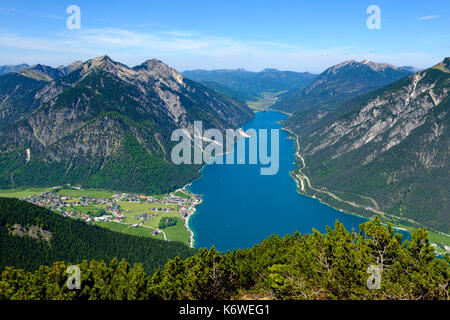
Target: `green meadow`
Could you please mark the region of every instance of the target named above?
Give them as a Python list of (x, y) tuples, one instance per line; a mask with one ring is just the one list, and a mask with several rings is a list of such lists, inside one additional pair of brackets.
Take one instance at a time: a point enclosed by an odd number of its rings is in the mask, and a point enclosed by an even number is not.
[(58, 191), (57, 194), (78, 198), (84, 196), (96, 198), (108, 198), (112, 197), (115, 193), (108, 191), (104, 190), (90, 189), (81, 189), (67, 188), (63, 188)]
[(27, 189), (0, 189), (0, 197), (17, 198), (22, 198), (30, 196), (38, 195), (45, 192), (50, 191), (53, 189), (51, 188), (29, 188)]

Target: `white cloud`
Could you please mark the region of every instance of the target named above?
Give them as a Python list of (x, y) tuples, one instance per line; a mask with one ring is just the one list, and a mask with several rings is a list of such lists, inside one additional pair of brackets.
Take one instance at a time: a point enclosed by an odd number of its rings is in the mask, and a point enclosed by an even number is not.
[(405, 57), (410, 57), (415, 60), (410, 60), (407, 64), (416, 65), (415, 58), (421, 58), (423, 63), (434, 62), (435, 58), (420, 54), (400, 53), (392, 55), (374, 54), (360, 48), (348, 46), (307, 49), (301, 46), (288, 44), (281, 42), (257, 41), (241, 41), (226, 37), (209, 36), (198, 32), (181, 30), (158, 31), (147, 33), (115, 28), (91, 29), (84, 29), (78, 30), (68, 30), (55, 34), (51, 37), (28, 37), (13, 33), (9, 33), (0, 30), (0, 49), (0, 59), (6, 63), (14, 63), (19, 61), (10, 61), (16, 51), (20, 53), (16, 59), (22, 62), (35, 63), (40, 62), (56, 66), (62, 64), (67, 64), (75, 60), (86, 60), (96, 56), (107, 54), (114, 59), (131, 66), (141, 63), (147, 59), (155, 57), (164, 61), (175, 68), (182, 71), (188, 69), (200, 68), (207, 69), (244, 67), (249, 70), (261, 70), (268, 67), (272, 67), (284, 70), (308, 71), (317, 73), (332, 65), (351, 59), (360, 60), (368, 58), (374, 61), (394, 63), (398, 61), (406, 64)]
[(430, 16), (425, 16), (417, 18), (417, 20), (423, 21), (424, 20), (430, 20), (435, 19), (440, 17), (440, 15), (428, 15)]

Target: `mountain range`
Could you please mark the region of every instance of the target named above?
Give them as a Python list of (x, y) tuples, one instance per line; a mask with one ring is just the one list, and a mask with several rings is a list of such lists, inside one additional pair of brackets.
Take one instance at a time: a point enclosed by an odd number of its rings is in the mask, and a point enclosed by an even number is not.
[(185, 77), (159, 60), (153, 59), (132, 68), (113, 60), (106, 55), (82, 63), (78, 62), (67, 67), (57, 69), (40, 65), (21, 70), (17, 73), (9, 73), (0, 77), (0, 149), (0, 187), (7, 187), (69, 184), (134, 192), (163, 193), (185, 184), (198, 175), (199, 166), (175, 165), (170, 161), (170, 152), (174, 142), (170, 141), (172, 130), (179, 128), (192, 130), (193, 120), (203, 120), (203, 128), (234, 128), (253, 118), (253, 113), (244, 103), (222, 95)]
[(221, 69), (217, 70), (190, 70), (182, 72), (184, 76), (193, 80), (201, 82), (207, 85), (212, 82), (228, 88), (236, 92), (247, 95), (247, 100), (253, 100), (261, 94), (265, 92), (276, 93), (301, 88), (311, 83), (316, 75), (306, 72), (281, 71), (276, 69), (265, 69), (260, 72), (253, 72), (242, 69)]
[(279, 101), (271, 108), (291, 113), (299, 110), (316, 109), (327, 109), (332, 108), (342, 102), (375, 89), (382, 87), (411, 74), (411, 70), (383, 63), (376, 63), (368, 60), (364, 60), (360, 62), (350, 60), (331, 67), (327, 69), (315, 78), (313, 82), (306, 86), (297, 88), (279, 96)]
[(397, 222), (408, 224), (418, 223), (449, 234), (450, 228), (450, 205), (448, 192), (450, 185), (448, 166), (450, 162), (450, 138), (449, 134), (450, 118), (450, 58), (446, 58), (442, 62), (430, 68), (405, 77), (387, 86), (375, 90), (342, 103), (332, 110), (305, 110), (297, 112), (286, 122), (286, 127), (297, 134), (300, 153), (305, 161), (299, 161), (300, 170), (295, 170), (294, 175), (300, 180), (301, 192), (312, 195), (351, 212), (381, 213)]

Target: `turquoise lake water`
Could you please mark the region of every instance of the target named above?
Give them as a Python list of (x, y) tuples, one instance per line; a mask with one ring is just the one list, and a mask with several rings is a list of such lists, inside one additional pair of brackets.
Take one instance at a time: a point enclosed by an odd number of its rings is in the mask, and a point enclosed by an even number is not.
[[(188, 190), (202, 195), (203, 200), (190, 220), (189, 225), (194, 233), (195, 248), (199, 248), (215, 246), (219, 250), (223, 251), (239, 248), (248, 248), (266, 238), (271, 234), (277, 234), (283, 236), (297, 231), (301, 233), (311, 233), (313, 227), (323, 233), (327, 225), (333, 227), (337, 219), (350, 231), (359, 231), (358, 225), (368, 220), (356, 216), (340, 212), (312, 198), (299, 194), (294, 180), (290, 175), (290, 170), (295, 168), (294, 161), (295, 147), (294, 140), (288, 138), (289, 133), (283, 130), (279, 130), (279, 172), (275, 175), (260, 175), (260, 165), (240, 164), (229, 165), (223, 164), (213, 164), (204, 166), (200, 178), (192, 182)], [(256, 113), (254, 120), (244, 125), (242, 129), (277, 129), (281, 128), (279, 121), (288, 118), (283, 114), (272, 111)]]

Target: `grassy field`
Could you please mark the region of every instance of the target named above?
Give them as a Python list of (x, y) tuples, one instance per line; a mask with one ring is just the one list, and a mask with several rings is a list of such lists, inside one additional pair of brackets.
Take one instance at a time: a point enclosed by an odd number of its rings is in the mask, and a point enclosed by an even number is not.
[[(175, 241), (179, 241), (189, 245), (190, 232), (185, 228), (183, 220), (180, 217), (177, 210), (177, 205), (171, 204), (153, 204), (122, 201), (117, 203), (123, 209), (122, 213), (125, 217), (124, 223), (131, 224), (138, 224), (142, 223), (142, 219), (137, 219), (137, 217), (145, 213), (156, 213), (157, 215), (147, 220), (144, 225), (153, 228), (157, 228), (161, 219), (169, 218), (169, 217), (177, 219), (177, 225), (162, 229), (166, 235), (168, 240)], [(169, 208), (170, 210), (166, 212), (162, 211), (151, 211), (152, 208)], [(140, 229), (146, 229), (143, 227), (137, 227), (136, 232)], [(157, 236), (163, 237), (161, 233)], [(148, 229), (151, 233), (152, 230)]]
[(176, 191), (174, 194), (175, 196), (182, 197), (184, 198), (191, 199), (191, 196), (186, 193), (183, 192), (179, 190), (180, 191)]
[(27, 189), (0, 189), (0, 197), (18, 198), (22, 198), (35, 195), (38, 195), (45, 192), (52, 190), (52, 188), (31, 188)]
[(152, 229), (140, 226), (137, 228), (135, 228), (129, 225), (121, 223), (115, 222), (109, 222), (99, 221), (94, 223), (97, 225), (114, 231), (124, 233), (137, 236), (141, 236), (150, 238), (154, 238), (164, 240), (164, 237), (162, 233), (155, 235), (152, 234), (153, 230)]
[(189, 245), (189, 239), (190, 235), (188, 231), (184, 226), (184, 222), (177, 213), (173, 211), (168, 212), (164, 212), (160, 213), (156, 216), (148, 220), (145, 225), (150, 227), (155, 228), (159, 225), (159, 223), (162, 219), (171, 218), (175, 218), (177, 221), (176, 225), (162, 229), (166, 234), (167, 238), (173, 241), (179, 241)]
[(67, 207), (67, 211), (73, 211), (80, 212), (91, 215), (92, 216), (100, 216), (104, 214), (105, 214), (105, 209), (108, 207), (104, 204), (94, 204), (86, 206), (80, 205), (79, 205)]
[[(190, 234), (186, 228), (185, 228), (183, 219), (179, 217), (176, 218), (177, 222), (176, 225), (162, 229), (166, 234), (166, 235), (170, 240), (175, 241), (179, 241), (184, 243), (187, 245), (189, 245)], [(163, 218), (162, 216), (161, 219)]]
[(66, 188), (58, 191), (57, 194), (58, 194), (66, 196), (75, 197), (80, 198), (78, 197), (84, 196), (98, 198), (108, 198), (113, 197), (114, 193), (109, 191), (92, 189), (80, 189)]

